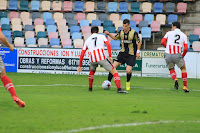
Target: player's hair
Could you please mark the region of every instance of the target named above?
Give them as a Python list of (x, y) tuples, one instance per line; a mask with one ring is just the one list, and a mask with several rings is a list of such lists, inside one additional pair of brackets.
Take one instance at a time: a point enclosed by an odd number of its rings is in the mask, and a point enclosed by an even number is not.
[(123, 22), (123, 24), (130, 24), (130, 20), (126, 19), (124, 19)]
[(175, 26), (176, 26), (176, 28), (180, 29), (180, 23), (178, 22), (173, 22), (172, 25)]
[(99, 28), (97, 26), (93, 26), (91, 29), (91, 33), (98, 33), (99, 32)]

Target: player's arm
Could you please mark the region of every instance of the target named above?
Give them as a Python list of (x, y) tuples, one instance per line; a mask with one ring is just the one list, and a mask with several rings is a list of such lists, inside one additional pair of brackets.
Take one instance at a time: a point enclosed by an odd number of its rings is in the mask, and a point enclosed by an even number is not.
[(184, 40), (184, 49), (182, 55), (182, 57), (184, 57), (188, 51), (188, 46), (187, 39), (187, 35)]
[(11, 51), (13, 51), (14, 47), (13, 45), (9, 43), (5, 36), (3, 34), (0, 28), (0, 39), (1, 43), (2, 43), (7, 46), (10, 50)]
[(162, 38), (161, 43), (166, 49), (167, 43), (166, 44), (168, 36), (168, 35), (167, 32), (163, 38)]
[(106, 44), (108, 52), (109, 57), (109, 61), (112, 63), (113, 63), (112, 60), (111, 51), (111, 47), (110, 42), (106, 39), (107, 40), (103, 42)]
[(140, 55), (141, 43), (139, 36), (137, 32), (135, 32), (135, 39), (137, 43), (137, 48), (136, 57), (139, 58), (140, 58)]
[(105, 36), (106, 35), (108, 35), (114, 40), (119, 40), (119, 33), (115, 36), (108, 32), (109, 31), (104, 31)]
[(81, 71), (82, 73), (82, 64), (83, 58), (87, 49), (86, 45), (85, 44), (81, 52), (81, 54), (79, 60), (79, 66), (77, 70), (77, 71), (79, 75)]

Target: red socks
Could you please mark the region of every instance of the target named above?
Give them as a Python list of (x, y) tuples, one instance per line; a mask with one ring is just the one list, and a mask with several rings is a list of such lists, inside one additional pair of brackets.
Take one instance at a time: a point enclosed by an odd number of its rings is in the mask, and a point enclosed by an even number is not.
[(170, 70), (170, 74), (173, 80), (177, 79), (176, 72), (174, 70)]
[(116, 83), (117, 89), (119, 89), (121, 88), (120, 78), (118, 74), (119, 73), (115, 73), (113, 74), (115, 85)]
[(1, 79), (4, 85), (4, 86), (10, 93), (13, 98), (13, 100), (16, 100), (17, 97), (14, 86), (13, 86), (12, 82), (8, 76), (3, 76), (2, 79)]
[(183, 73), (182, 74), (183, 85), (187, 87), (187, 72), (185, 72)]
[(92, 88), (94, 77), (95, 71), (90, 71), (88, 78), (89, 80), (89, 88)]

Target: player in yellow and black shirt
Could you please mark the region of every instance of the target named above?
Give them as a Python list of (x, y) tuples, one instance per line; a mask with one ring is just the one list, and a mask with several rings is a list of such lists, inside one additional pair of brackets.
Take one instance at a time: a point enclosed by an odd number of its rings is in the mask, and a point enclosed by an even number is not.
[[(130, 90), (130, 81), (132, 74), (132, 69), (135, 63), (136, 57), (138, 58), (140, 57), (140, 53), (141, 43), (137, 32), (134, 30), (130, 28), (130, 21), (127, 19), (126, 18), (123, 22), (123, 30), (119, 31), (117, 35), (115, 36), (114, 36), (107, 31), (103, 32), (106, 34), (104, 35), (109, 35), (112, 39), (117, 40), (121, 40), (121, 46), (122, 48), (120, 52), (114, 62), (114, 65), (116, 69), (119, 65), (126, 63), (127, 65), (126, 69), (127, 75), (126, 90)], [(113, 74), (109, 73), (108, 80), (111, 81), (113, 76), (111, 75)]]

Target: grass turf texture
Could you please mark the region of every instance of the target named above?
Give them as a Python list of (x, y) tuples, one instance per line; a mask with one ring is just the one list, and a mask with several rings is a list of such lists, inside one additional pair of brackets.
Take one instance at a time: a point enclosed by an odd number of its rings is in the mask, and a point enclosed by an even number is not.
[[(177, 121), (181, 120), (188, 121), (193, 121), (200, 120), (200, 97), (199, 79), (188, 79), (188, 86), (191, 91), (185, 94), (182, 90), (182, 80), (179, 78), (180, 90), (173, 90), (173, 81), (169, 78), (150, 78), (132, 77), (131, 82), (132, 87), (128, 94), (118, 94), (116, 87), (113, 87), (109, 90), (103, 90), (101, 83), (108, 78), (104, 76), (95, 76), (94, 83), (93, 92), (88, 91), (88, 76), (68, 75), (33, 74), (11, 73), (7, 73), (15, 86), (18, 96), (25, 101), (27, 106), (23, 109), (14, 104), (10, 95), (3, 87), (0, 87), (0, 133), (36, 133), (59, 132), (82, 128), (105, 125), (122, 124), (126, 123), (145, 122), (150, 121), (154, 122), (162, 120), (164, 121), (173, 120)], [(165, 124), (145, 125), (99, 129), (88, 131), (82, 131), (82, 133), (131, 133), (135, 132), (140, 133), (153, 133), (157, 132), (168, 133), (172, 132), (175, 133), (195, 133), (200, 132), (200, 123), (172, 123)], [(125, 86), (126, 77), (121, 77), (121, 83), (124, 88)], [(39, 85), (37, 86), (17, 86), (19, 85)], [(52, 84), (66, 84), (62, 85), (52, 86)], [(114, 82), (112, 80), (112, 86), (115, 86)]]

